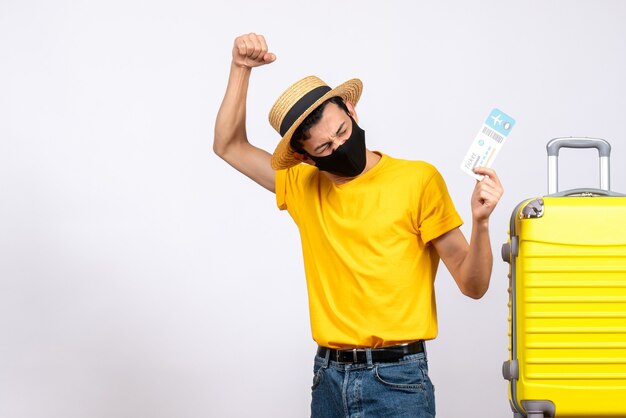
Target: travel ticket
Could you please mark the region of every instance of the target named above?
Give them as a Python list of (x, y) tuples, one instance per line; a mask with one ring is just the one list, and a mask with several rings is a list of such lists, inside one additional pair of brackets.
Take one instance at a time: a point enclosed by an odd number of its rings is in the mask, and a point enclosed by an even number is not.
[(472, 171), (476, 167), (491, 167), (494, 160), (503, 145), (515, 123), (514, 119), (505, 113), (495, 107), (488, 116), (475, 138), (461, 165), (462, 170), (478, 180), (482, 180), (483, 176), (477, 174)]

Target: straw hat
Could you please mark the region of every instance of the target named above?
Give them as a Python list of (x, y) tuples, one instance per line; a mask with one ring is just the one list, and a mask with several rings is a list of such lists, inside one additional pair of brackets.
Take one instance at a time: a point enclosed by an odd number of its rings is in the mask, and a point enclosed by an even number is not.
[(270, 124), (282, 137), (273, 154), (271, 162), (272, 168), (276, 170), (289, 168), (300, 163), (294, 156), (294, 151), (289, 144), (294, 132), (307, 116), (326, 100), (332, 97), (337, 96), (354, 104), (358, 103), (362, 90), (362, 82), (358, 79), (352, 79), (332, 89), (327, 84), (317, 77), (313, 76), (308, 76), (292, 85), (279, 97), (270, 110), (269, 117)]

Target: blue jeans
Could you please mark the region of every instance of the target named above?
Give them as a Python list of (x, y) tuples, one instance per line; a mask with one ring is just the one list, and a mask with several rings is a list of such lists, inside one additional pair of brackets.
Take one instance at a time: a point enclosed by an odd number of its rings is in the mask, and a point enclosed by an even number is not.
[(316, 356), (314, 364), (314, 376), (312, 388), (311, 418), (435, 418), (434, 388), (429, 378), (427, 361), (425, 353), (406, 355), (401, 361), (390, 363), (373, 363), (369, 354), (367, 363), (359, 364), (338, 363), (329, 359)]

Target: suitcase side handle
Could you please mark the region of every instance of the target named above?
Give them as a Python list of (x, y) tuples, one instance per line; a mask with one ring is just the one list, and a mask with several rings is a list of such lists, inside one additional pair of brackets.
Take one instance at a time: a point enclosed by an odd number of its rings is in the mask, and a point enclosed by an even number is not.
[(559, 138), (555, 138), (548, 142), (547, 146), (548, 160), (548, 194), (553, 194), (558, 192), (558, 159), (560, 148), (583, 148), (581, 149), (595, 148), (598, 150), (600, 163), (600, 189), (610, 191), (610, 158), (611, 146), (606, 140), (598, 138), (578, 137), (563, 137)]

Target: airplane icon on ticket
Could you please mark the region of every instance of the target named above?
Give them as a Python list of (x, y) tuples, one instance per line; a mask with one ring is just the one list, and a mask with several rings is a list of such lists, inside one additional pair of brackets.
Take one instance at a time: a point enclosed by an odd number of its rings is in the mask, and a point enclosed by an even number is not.
[(499, 114), (495, 116), (493, 115), (491, 115), (491, 117), (493, 120), (493, 124), (494, 126), (501, 125), (503, 121), (500, 117), (501, 117), (501, 114)]

